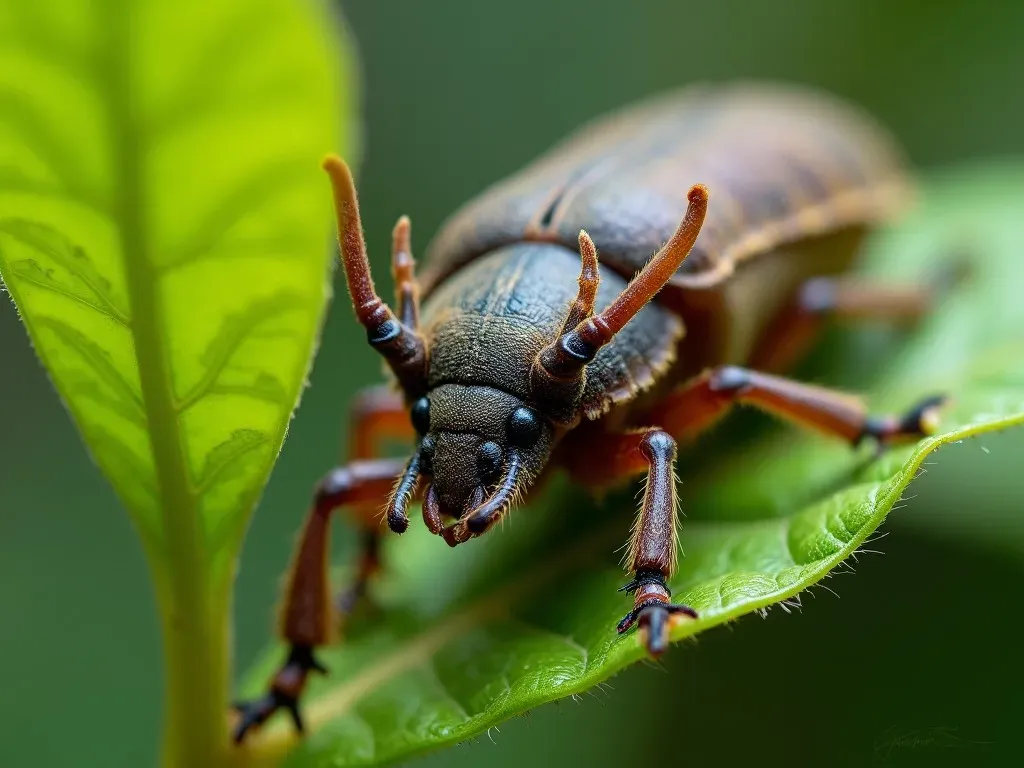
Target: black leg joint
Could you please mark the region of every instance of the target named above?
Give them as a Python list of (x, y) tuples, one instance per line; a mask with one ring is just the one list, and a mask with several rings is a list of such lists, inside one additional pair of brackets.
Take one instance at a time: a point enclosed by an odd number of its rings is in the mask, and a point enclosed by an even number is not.
[(641, 588), (652, 584), (659, 586), (665, 590), (667, 596), (671, 596), (671, 590), (668, 588), (664, 574), (659, 569), (639, 569), (635, 572), (633, 580), (618, 589), (618, 591), (631, 593), (635, 592)]
[(935, 412), (948, 401), (946, 395), (935, 395), (923, 399), (900, 417), (867, 417), (860, 433), (853, 443), (855, 447), (868, 438), (876, 440), (881, 446), (896, 439), (907, 438), (918, 438), (931, 434), (934, 428)]
[(867, 416), (860, 433), (853, 441), (853, 446), (858, 447), (867, 439), (873, 439), (881, 442), (887, 434), (892, 431), (892, 426), (891, 419), (873, 416)]
[(277, 711), (282, 709), (288, 712), (297, 730), (303, 732), (304, 726), (298, 705), (298, 697), (305, 685), (305, 679), (310, 670), (325, 674), (328, 670), (314, 658), (312, 646), (304, 645), (292, 645), (286, 661), (275, 677), (268, 692), (260, 698), (244, 702), (235, 702), (233, 707), (241, 716), (232, 736), (235, 745), (242, 743), (249, 731), (260, 726)]
[(285, 667), (294, 667), (304, 672), (315, 671), (321, 674), (327, 674), (328, 670), (313, 656), (313, 647), (306, 645), (292, 645)]
[(657, 598), (651, 598), (636, 606), (618, 623), (616, 629), (618, 634), (622, 634), (629, 630), (638, 620), (649, 619), (660, 614), (666, 616), (680, 613), (695, 619), (699, 616), (694, 609), (685, 605), (671, 604)]

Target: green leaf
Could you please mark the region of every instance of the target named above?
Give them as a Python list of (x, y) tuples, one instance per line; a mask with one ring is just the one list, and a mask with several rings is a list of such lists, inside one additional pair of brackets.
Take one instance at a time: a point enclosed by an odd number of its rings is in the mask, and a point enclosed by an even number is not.
[[(676, 629), (675, 641), (775, 604), (791, 604), (858, 550), (882, 523), (933, 450), (977, 434), (1024, 423), (1024, 307), (1017, 292), (1024, 279), (1024, 219), (1024, 164), (949, 173), (929, 181), (925, 206), (904, 224), (874, 240), (864, 270), (909, 281), (954, 255), (970, 259), (974, 272), (968, 283), (907, 338), (864, 346), (860, 333), (846, 339), (840, 361), (861, 368), (867, 359), (883, 362), (868, 398), (875, 409), (898, 409), (928, 392), (947, 391), (956, 397), (941, 434), (875, 459), (869, 446), (859, 451), (787, 428), (741, 432), (744, 440), (710, 440), (681, 457), (684, 556), (672, 586), (675, 597), (699, 609), (700, 619)], [(510, 525), (470, 545), (453, 550), (418, 527), (401, 539), (390, 539), (386, 562), (390, 570), (374, 590), (382, 615), (357, 617), (344, 644), (320, 655), (332, 674), (315, 680), (305, 706), (311, 734), (290, 753), (289, 765), (369, 765), (395, 761), (466, 739), (542, 703), (584, 691), (644, 657), (636, 635), (616, 636), (615, 623), (631, 606), (616, 589), (625, 580), (616, 550), (625, 542), (635, 511), (634, 488), (597, 505), (564, 483), (533, 508), (516, 511)], [(274, 762), (294, 744), (289, 725), (282, 720), (269, 725), (251, 749), (252, 760)], [(259, 692), (283, 651), (274, 646), (246, 678), (245, 693)]]
[[(339, 52), (334, 25), (314, 2), (288, 0), (117, 0), (93, 3), (46, 1), (0, 5), (0, 273), (36, 348), (97, 463), (112, 483), (140, 532), (153, 571), (166, 631), (171, 739), (223, 739), (230, 581), (242, 535), (283, 441), (311, 359), (328, 291), (330, 204), (318, 162), (326, 151), (349, 148), (349, 126), (337, 118), (352, 107), (348, 60)], [(176, 764), (198, 764), (206, 758), (183, 747)]]

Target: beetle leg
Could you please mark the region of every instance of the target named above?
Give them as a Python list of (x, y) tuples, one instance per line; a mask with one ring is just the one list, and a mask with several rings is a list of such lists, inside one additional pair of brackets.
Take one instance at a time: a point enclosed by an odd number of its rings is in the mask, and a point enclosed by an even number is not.
[(354, 459), (363, 459), (372, 458), (381, 454), (384, 440), (412, 441), (416, 436), (411, 423), (409, 409), (402, 395), (386, 384), (363, 389), (355, 398), (349, 412), (349, 422), (351, 426), (349, 446), (349, 458)]
[(258, 727), (278, 709), (284, 709), (291, 713), (296, 728), (301, 731), (303, 727), (297, 706), (311, 671), (327, 672), (314, 656), (314, 649), (334, 640), (338, 624), (329, 595), (328, 568), (329, 520), (336, 508), (386, 498), (405, 465), (400, 459), (356, 460), (347, 466), (334, 469), (318, 484), (313, 504), (299, 539), (299, 545), (293, 559), (280, 618), (281, 635), (291, 646), (287, 659), (271, 680), (267, 694), (260, 698), (234, 705), (239, 717), (233, 733), (234, 742), (240, 743), (249, 731)]
[(626, 564), (634, 578), (620, 590), (634, 593), (633, 609), (618, 623), (617, 631), (621, 634), (638, 624), (644, 644), (651, 656), (657, 657), (667, 649), (670, 629), (681, 620), (698, 617), (690, 606), (670, 603), (671, 592), (667, 584), (677, 566), (677, 524), (678, 512), (675, 469), (676, 441), (665, 431), (656, 427), (641, 431), (603, 435), (576, 467), (569, 465), (570, 472), (602, 484), (612, 484), (648, 472), (642, 503), (631, 537)]
[(750, 363), (751, 367), (764, 371), (785, 371), (797, 361), (812, 345), (826, 323), (831, 320), (860, 321), (875, 319), (910, 325), (931, 310), (939, 298), (950, 290), (964, 275), (963, 265), (955, 261), (946, 269), (941, 270), (930, 282), (916, 285), (892, 285), (857, 276), (820, 277), (811, 279), (802, 284), (792, 299), (779, 313), (755, 346)]
[[(332, 155), (324, 159), (323, 167), (331, 179), (338, 223), (338, 237), (346, 280), (357, 318), (366, 330), (369, 343), (383, 356), (405, 391), (411, 398), (422, 394), (426, 387), (427, 350), (423, 340), (405, 320), (416, 321), (416, 295), (412, 259), (408, 246), (408, 219), (400, 219), (393, 234), (393, 267), (399, 282), (400, 301), (403, 320), (399, 320), (376, 292), (366, 252), (356, 193), (350, 170), (340, 157)], [(404, 298), (408, 288), (409, 300)]]
[(880, 446), (917, 440), (932, 433), (937, 426), (938, 410), (946, 401), (945, 396), (931, 396), (923, 399), (899, 416), (870, 416), (860, 400), (847, 394), (735, 366), (722, 366), (707, 371), (660, 401), (647, 415), (648, 419), (657, 423), (678, 439), (692, 439), (719, 419), (735, 404), (750, 405), (789, 421), (845, 440), (856, 446), (866, 438), (876, 439)]
[[(278, 709), (288, 710), (298, 730), (303, 730), (297, 703), (311, 671), (326, 672), (314, 657), (314, 648), (329, 642), (339, 630), (343, 619), (351, 613), (365, 594), (369, 580), (380, 570), (380, 509), (404, 468), (404, 461), (395, 459), (372, 459), (381, 449), (385, 438), (407, 438), (413, 434), (408, 411), (400, 394), (387, 387), (376, 387), (365, 391), (356, 398), (350, 414), (352, 426), (349, 451), (354, 460), (346, 466), (334, 469), (320, 481), (291, 568), (281, 615), (281, 635), (292, 645), (286, 661), (270, 682), (268, 693), (261, 698), (235, 705), (240, 717), (234, 732), (235, 743), (244, 739), (247, 732), (259, 726)], [(347, 507), (358, 525), (363, 529), (361, 552), (354, 582), (331, 604), (327, 574), (328, 527), (331, 514), (341, 506)]]
[[(415, 435), (404, 398), (390, 386), (382, 385), (363, 390), (354, 400), (349, 417), (351, 428), (348, 456), (353, 460), (374, 458), (382, 453), (384, 440), (412, 440)], [(370, 578), (380, 570), (380, 520), (381, 498), (372, 498), (365, 504), (353, 506), (349, 515), (364, 530), (359, 563), (354, 581), (337, 596), (336, 605), (342, 620), (351, 614), (364, 594)]]

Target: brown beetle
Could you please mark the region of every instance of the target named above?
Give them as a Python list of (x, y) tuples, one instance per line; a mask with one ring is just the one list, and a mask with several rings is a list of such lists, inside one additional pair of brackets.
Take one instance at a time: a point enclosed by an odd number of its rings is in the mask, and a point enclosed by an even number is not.
[[(845, 395), (779, 377), (831, 317), (909, 320), (925, 312), (940, 286), (879, 286), (844, 275), (869, 227), (901, 210), (912, 189), (902, 161), (890, 138), (866, 117), (828, 97), (782, 86), (693, 87), (596, 122), (519, 174), (495, 186), (448, 221), (434, 240), (421, 279), (415, 278), (408, 218), (400, 219), (393, 233), (393, 273), (397, 288), (397, 316), (378, 295), (371, 278), (351, 174), (338, 157), (324, 161), (334, 189), (343, 264), (356, 315), (399, 386), (372, 390), (354, 406), (352, 462), (328, 473), (318, 486), (288, 580), (280, 624), (292, 650), (263, 698), (240, 705), (236, 742), (280, 707), (288, 710), (301, 731), (298, 700), (311, 670), (322, 671), (313, 649), (331, 641), (340, 625), (327, 582), (329, 517), (337, 507), (350, 507), (366, 532), (358, 579), (337, 606), (347, 614), (377, 568), (382, 501), (390, 530), (406, 531), (410, 501), (420, 495), (425, 525), (453, 547), (485, 533), (546, 473), (559, 468), (590, 488), (613, 485), (646, 473), (646, 487), (627, 556), (633, 607), (616, 629), (621, 633), (638, 624), (647, 649), (655, 657), (666, 649), (672, 623), (697, 614), (690, 607), (671, 603), (668, 585), (677, 556), (676, 442), (691, 440), (739, 402), (856, 444), (868, 437), (883, 445), (929, 434), (944, 398), (928, 396), (901, 416), (870, 417), (860, 402)], [(379, 437), (414, 437), (417, 447), (406, 462), (374, 457)]]

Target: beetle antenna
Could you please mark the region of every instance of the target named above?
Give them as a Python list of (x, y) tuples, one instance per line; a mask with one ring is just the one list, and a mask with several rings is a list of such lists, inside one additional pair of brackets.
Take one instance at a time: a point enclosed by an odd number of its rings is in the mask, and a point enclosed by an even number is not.
[(412, 255), (410, 230), (411, 224), (409, 217), (404, 215), (397, 221), (392, 234), (392, 271), (396, 293), (396, 299), (402, 324), (415, 331), (418, 327), (419, 317), (419, 287), (415, 277), (415, 261)]
[[(322, 165), (331, 180), (338, 226), (338, 238), (347, 284), (357, 318), (366, 330), (369, 343), (381, 353), (409, 397), (419, 396), (425, 391), (427, 354), (425, 344), (414, 328), (400, 321), (376, 292), (367, 256), (356, 191), (349, 168), (341, 158), (335, 155), (328, 155)], [(412, 256), (405, 249), (401, 260), (396, 252), (394, 256), (396, 276), (401, 276), (409, 289), (410, 303), (415, 304), (414, 280), (412, 276)], [(396, 245), (407, 245), (408, 223), (403, 229), (401, 218), (396, 228)], [(405, 312), (403, 292), (403, 316), (415, 317), (415, 312)], [(400, 230), (405, 232), (405, 240), (399, 238)], [(399, 282), (399, 292), (403, 291), (403, 285)]]
[[(535, 376), (540, 368), (548, 379), (564, 382), (577, 379), (586, 365), (592, 361), (601, 347), (610, 342), (614, 337), (661, 289), (673, 276), (693, 247), (705, 219), (708, 202), (708, 190), (702, 185), (695, 185), (689, 190), (687, 211), (673, 236), (636, 275), (614, 301), (600, 314), (583, 318), (573, 329), (563, 333), (539, 353), (534, 369)], [(581, 233), (580, 240), (582, 254), (585, 233)], [(586, 241), (593, 245), (588, 236)]]
[(581, 259), (581, 269), (578, 281), (578, 291), (562, 327), (561, 334), (567, 333), (574, 329), (579, 323), (593, 315), (596, 296), (600, 281), (598, 262), (596, 247), (587, 232), (581, 229), (579, 235), (579, 244)]

